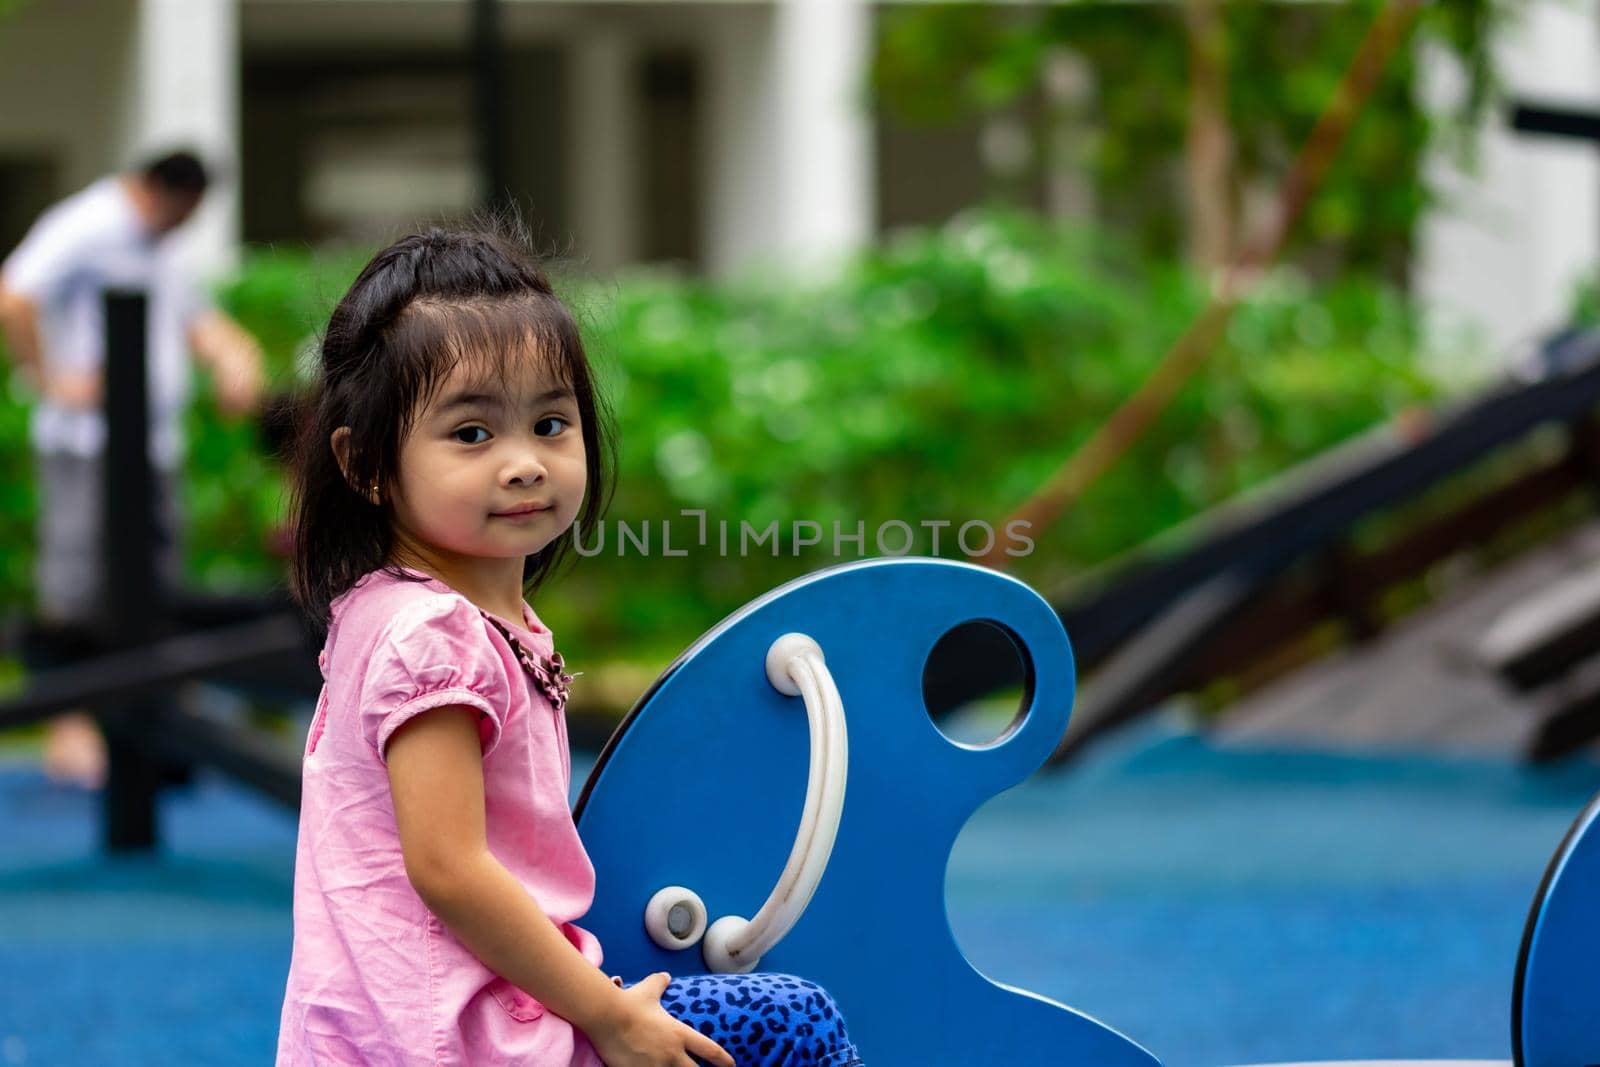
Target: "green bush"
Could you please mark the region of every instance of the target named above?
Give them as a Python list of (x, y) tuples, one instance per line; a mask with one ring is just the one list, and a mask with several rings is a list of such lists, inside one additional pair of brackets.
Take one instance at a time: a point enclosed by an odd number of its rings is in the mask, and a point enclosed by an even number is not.
[[(8, 388), (0, 391), (0, 547), (0, 604), (23, 606), (31, 603), (33, 519), (35, 512), (35, 477), (28, 440), (28, 407), (14, 377), (7, 376)], [(12, 365), (0, 330), (0, 355), (5, 356), (3, 368)]]
[[(863, 519), (869, 536), (884, 521), (950, 520), (939, 554), (959, 558), (953, 531), (969, 519), (999, 521), (1040, 485), (1140, 383), (1202, 305), (1197, 283), (1177, 266), (1143, 266), (1108, 249), (1105, 238), (1048, 228), (1027, 217), (993, 213), (965, 217), (938, 231), (910, 234), (858, 259), (839, 278), (807, 287), (762, 283), (730, 287), (650, 275), (625, 276), (613, 287), (576, 294), (591, 318), (589, 334), (619, 413), (622, 463), (614, 518), (634, 524), (704, 508), (712, 522), (809, 520), (851, 531)], [(1417, 321), (1399, 294), (1353, 281), (1311, 292), (1292, 273), (1270, 277), (1234, 319), (1223, 347), (1139, 443), (1012, 569), (1041, 588), (1119, 552), (1438, 391), (1421, 369)], [(753, 595), (834, 559), (830, 538), (803, 554), (720, 559), (714, 550), (677, 559), (617, 553), (614, 537), (600, 557), (580, 563), (551, 609), (589, 647), (673, 646)], [(931, 534), (920, 530), (913, 551), (930, 553)]]
[[(918, 555), (933, 551), (923, 520), (948, 520), (938, 554), (961, 559), (955, 529), (970, 519), (999, 525), (1136, 388), (1201, 307), (1203, 293), (1180, 267), (1139, 263), (1100, 236), (1054, 229), (1026, 216), (990, 213), (962, 217), (941, 229), (904, 235), (855, 259), (833, 277), (805, 284), (769, 279), (726, 285), (641, 271), (602, 284), (569, 278), (560, 287), (579, 315), (619, 426), (619, 485), (600, 555), (577, 561), (536, 604), (578, 663), (604, 658), (660, 660), (750, 597), (819, 566), (876, 553), (874, 532), (890, 519), (909, 523)], [(1235, 317), (1220, 348), (1133, 450), (1011, 566), (1040, 589), (1127, 549), (1409, 405), (1434, 398), (1439, 388), (1425, 373), (1417, 320), (1399, 294), (1355, 279), (1312, 291), (1292, 273), (1269, 276)], [(283, 516), (283, 477), (248, 425), (224, 425), (204, 402), (192, 414), (189, 500), (191, 572), (205, 584), (262, 585), (282, 574), (266, 543)], [(308, 344), (362, 257), (257, 249), (221, 300), (265, 342), (278, 382), (293, 383), (293, 354)], [(10, 549), (1, 578), (9, 595), (25, 595), (30, 505), (20, 464), (0, 516)], [(0, 411), (8, 463), (25, 464), (21, 411), (12, 401)], [(739, 523), (762, 529), (775, 520), (783, 531), (776, 559), (769, 544), (738, 554)], [(650, 553), (618, 552), (618, 523), (650, 525)], [(794, 554), (790, 523), (820, 523), (824, 542)], [(864, 522), (867, 543), (833, 552), (833, 522), (849, 533)], [(705, 510), (710, 544), (702, 549), (687, 508)], [(719, 520), (729, 523), (730, 554), (717, 552)], [(662, 555), (661, 521), (671, 524), (673, 556)]]
[[(199, 401), (190, 408), (187, 429), (189, 447), (185, 501), (188, 524), (188, 564), (192, 577), (211, 588), (257, 587), (281, 580), (284, 567), (268, 540), (281, 529), (287, 512), (287, 485), (281, 466), (268, 456), (255, 423), (221, 418), (204, 387), (194, 390)], [(255, 250), (248, 254), (242, 271), (217, 294), (221, 305), (259, 340), (264, 351), (270, 392), (287, 395), (302, 383), (318, 334), (336, 302), (370, 254), (369, 250), (337, 250), (313, 256), (304, 250)]]
[(1575, 288), (1572, 301), (1573, 308), (1571, 317), (1574, 323), (1589, 326), (1600, 325), (1600, 274), (1594, 274), (1580, 282)]

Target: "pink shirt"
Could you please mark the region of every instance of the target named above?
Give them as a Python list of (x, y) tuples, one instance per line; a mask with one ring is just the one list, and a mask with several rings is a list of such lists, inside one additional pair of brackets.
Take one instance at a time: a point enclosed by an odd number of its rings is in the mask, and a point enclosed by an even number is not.
[[(464, 705), (480, 711), (488, 846), (494, 855), (524, 886), (582, 954), (599, 968), (603, 957), (597, 938), (574, 924), (593, 903), (594, 873), (569, 810), (570, 764), (564, 713), (528, 677), (510, 645), (478, 608), (438, 580), (407, 581), (376, 571), (334, 602), (329, 635), (320, 660), (325, 681), (305, 750), (294, 894), (294, 943), (278, 1043), (277, 1067), (345, 1065), (459, 1067), (509, 1063), (529, 1067), (600, 1067), (601, 1061), (582, 1032), (485, 966), (427, 909), (406, 876), (384, 761), (384, 746), (397, 727), (420, 712), (445, 705)], [(525, 628), (510, 628), (519, 642), (538, 658), (553, 652), (553, 637), (525, 605)]]

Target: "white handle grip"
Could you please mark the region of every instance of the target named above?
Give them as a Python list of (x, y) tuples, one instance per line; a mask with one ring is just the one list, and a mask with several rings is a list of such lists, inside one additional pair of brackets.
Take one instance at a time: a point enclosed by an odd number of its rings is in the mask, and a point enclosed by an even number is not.
[(680, 886), (668, 886), (657, 892), (646, 906), (645, 927), (657, 945), (670, 951), (690, 947), (701, 939), (707, 927), (706, 909), (700, 897), (692, 891)]
[(810, 763), (806, 796), (799, 831), (786, 865), (773, 892), (751, 920), (729, 915), (716, 920), (704, 934), (703, 954), (707, 965), (715, 973), (747, 973), (757, 966), (761, 957), (783, 938), (804, 912), (827, 866), (842, 813), (848, 766), (847, 732), (842, 701), (816, 642), (805, 634), (791, 633), (779, 638), (770, 648), (766, 659), (768, 680), (782, 693), (803, 696), (810, 728)]

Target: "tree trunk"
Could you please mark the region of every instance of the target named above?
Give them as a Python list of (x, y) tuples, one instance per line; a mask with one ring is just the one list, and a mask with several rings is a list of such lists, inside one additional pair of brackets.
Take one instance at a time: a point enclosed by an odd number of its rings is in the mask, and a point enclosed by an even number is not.
[(1233, 253), (1234, 219), (1231, 170), (1232, 136), (1227, 117), (1226, 82), (1226, 36), (1218, 0), (1184, 0), (1183, 10), (1188, 46), (1190, 87), (1186, 147), (1186, 171), (1190, 256), (1195, 265), (1213, 280), (1228, 263)]

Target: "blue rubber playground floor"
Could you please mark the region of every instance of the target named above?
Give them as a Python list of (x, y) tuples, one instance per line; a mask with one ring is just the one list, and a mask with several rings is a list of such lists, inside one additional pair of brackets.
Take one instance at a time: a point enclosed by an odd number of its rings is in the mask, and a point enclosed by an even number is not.
[[(952, 928), (972, 963), (995, 979), (1044, 993), (1109, 1022), (1176, 1067), (1309, 1059), (1394, 1058), (1508, 1058), (1509, 998), (1521, 927), (1546, 861), (1586, 799), (1600, 787), (1600, 764), (1578, 761), (1536, 771), (1506, 761), (1353, 756), (1221, 747), (1169, 720), (1112, 739), (1066, 773), (1041, 775), (992, 801), (975, 816), (953, 850), (947, 885)], [(270, 1062), (290, 949), (294, 823), (289, 813), (210, 775), (168, 795), (161, 811), (163, 850), (151, 858), (112, 860), (98, 853), (98, 797), (51, 786), (28, 762), (0, 764), (0, 1065), (258, 1065)], [(586, 777), (591, 757), (574, 754), (574, 784)]]

